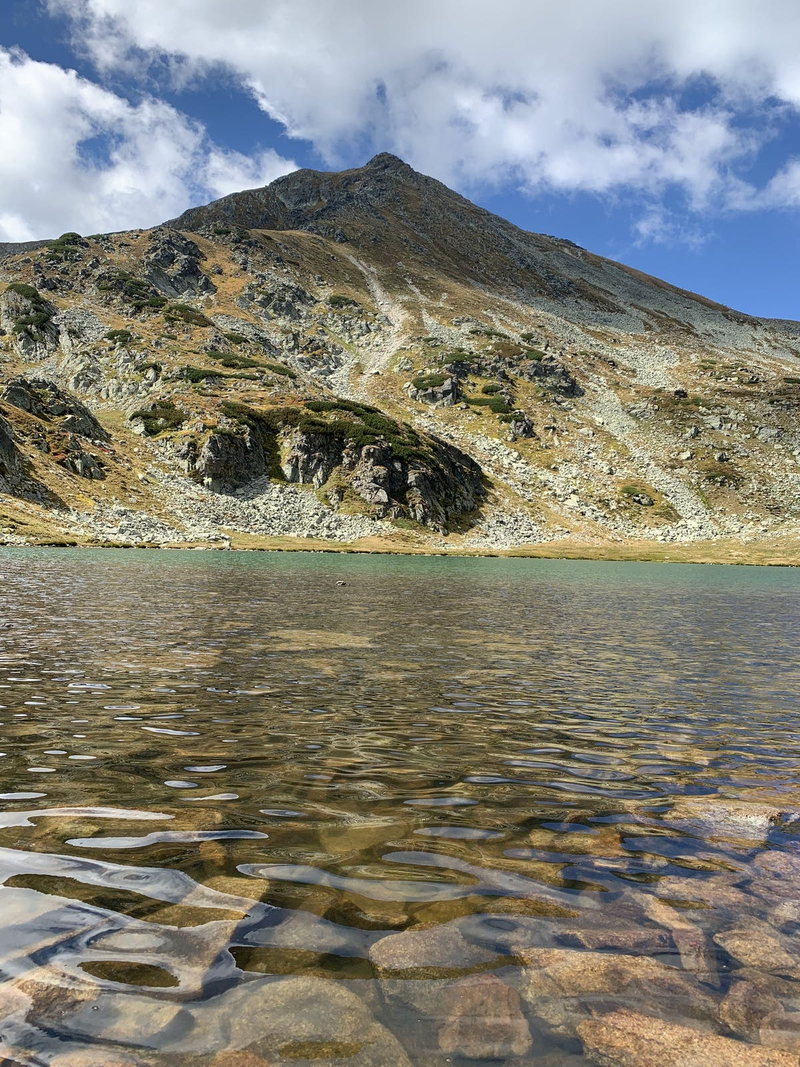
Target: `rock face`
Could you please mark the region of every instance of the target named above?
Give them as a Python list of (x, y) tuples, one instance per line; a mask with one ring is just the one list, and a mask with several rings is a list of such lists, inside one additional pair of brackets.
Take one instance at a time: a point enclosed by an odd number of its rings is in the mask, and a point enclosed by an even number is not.
[[(483, 496), (480, 467), (462, 452), (443, 442), (430, 442), (430, 456), (423, 459), (397, 459), (390, 444), (381, 442), (360, 447), (347, 439), (294, 430), (289, 437), (281, 467), (287, 480), (313, 484), (317, 488), (324, 487), (335, 471), (340, 468), (345, 484), (367, 504), (377, 517), (400, 517), (405, 515), (426, 526), (443, 532), (455, 516), (473, 511)], [(333, 504), (341, 500), (342, 486), (331, 488), (328, 497)]]
[(13, 436), (10, 425), (0, 416), (0, 477), (7, 487), (13, 484), (19, 476), (20, 468), (20, 462), (19, 455), (14, 444)]
[(209, 435), (201, 445), (182, 439), (179, 455), (187, 470), (215, 490), (228, 491), (243, 487), (271, 473), (290, 483), (308, 484), (323, 492), (329, 504), (336, 509), (353, 500), (375, 517), (406, 517), (438, 531), (445, 531), (453, 519), (476, 509), (484, 494), (482, 472), (478, 464), (454, 446), (432, 437), (425, 437), (383, 416), (373, 408), (346, 401), (328, 401), (315, 404), (261, 410), (238, 405), (227, 405), (230, 427)]
[(208, 487), (221, 492), (241, 487), (264, 476), (269, 473), (269, 457), (260, 436), (249, 428), (245, 428), (241, 434), (230, 434), (213, 433), (206, 438), (198, 454), (196, 443), (192, 440), (181, 442), (182, 451), (180, 455), (185, 461), (187, 470), (196, 474)]

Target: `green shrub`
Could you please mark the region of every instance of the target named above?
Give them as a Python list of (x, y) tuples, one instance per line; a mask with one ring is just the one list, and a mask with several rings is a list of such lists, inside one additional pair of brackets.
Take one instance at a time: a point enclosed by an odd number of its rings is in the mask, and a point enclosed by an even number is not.
[(486, 326), (476, 327), (470, 329), (469, 334), (476, 336), (480, 336), (500, 338), (505, 338), (507, 335), (493, 328)]
[(494, 395), (500, 391), (501, 387), (498, 383), (488, 383), (482, 387), (481, 392), (489, 396)]
[(349, 307), (359, 307), (357, 301), (343, 295), (335, 294), (330, 296), (329, 295), (327, 302), (330, 307), (339, 310)]
[(212, 360), (219, 363), (226, 368), (241, 369), (260, 366), (259, 362), (249, 357), (219, 351), (213, 350), (206, 353), (207, 357)]
[(44, 258), (51, 262), (75, 261), (80, 255), (82, 249), (89, 245), (77, 232), (67, 232), (49, 243)]
[(211, 321), (204, 315), (196, 309), (189, 305), (181, 303), (176, 303), (168, 305), (164, 312), (164, 317), (167, 322), (181, 321), (189, 325), (199, 326), (204, 328), (212, 326)]
[(215, 369), (199, 368), (192, 365), (186, 365), (178, 370), (178, 377), (193, 384), (198, 384), (206, 379), (211, 378), (228, 377)]
[(171, 400), (157, 400), (147, 408), (140, 409), (131, 415), (131, 419), (139, 419), (143, 422), (145, 433), (149, 436), (154, 436), (166, 430), (178, 428), (184, 423), (186, 416)]
[(233, 332), (229, 332), (224, 335), (228, 341), (236, 345), (247, 343), (247, 336)]
[(415, 389), (422, 391), (432, 388), (437, 388), (443, 385), (447, 379), (445, 375), (438, 373), (421, 374), (412, 380), (412, 384)]
[(112, 329), (106, 333), (105, 338), (116, 343), (126, 344), (132, 341), (133, 335), (128, 329)]
[(297, 379), (297, 373), (293, 370), (283, 365), (269, 362), (265, 362), (264, 366), (275, 374), (293, 379)]
[(483, 406), (488, 407), (494, 414), (506, 414), (511, 412), (512, 408), (502, 396), (474, 396), (472, 397), (464, 397), (467, 403), (474, 406)]

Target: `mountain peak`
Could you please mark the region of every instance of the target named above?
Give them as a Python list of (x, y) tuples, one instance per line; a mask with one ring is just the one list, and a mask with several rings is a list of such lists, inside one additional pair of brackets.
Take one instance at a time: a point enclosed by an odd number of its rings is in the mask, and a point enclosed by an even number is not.
[(412, 170), (411, 166), (396, 155), (387, 152), (383, 152), (376, 155), (365, 165), (364, 169), (375, 170)]

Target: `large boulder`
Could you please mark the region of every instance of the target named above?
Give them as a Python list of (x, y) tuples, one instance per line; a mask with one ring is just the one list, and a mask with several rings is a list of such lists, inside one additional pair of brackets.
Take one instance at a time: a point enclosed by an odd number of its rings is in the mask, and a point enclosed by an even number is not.
[(404, 387), (410, 399), (419, 402), (441, 407), (453, 406), (461, 397), (461, 388), (459, 379), (454, 376), (449, 376), (442, 374), (424, 374), (406, 383)]

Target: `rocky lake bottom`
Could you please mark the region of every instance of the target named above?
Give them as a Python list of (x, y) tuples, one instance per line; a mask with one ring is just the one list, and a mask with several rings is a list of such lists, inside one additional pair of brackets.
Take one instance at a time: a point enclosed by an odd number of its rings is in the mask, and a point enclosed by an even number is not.
[(60, 550), (0, 549), (0, 1061), (26, 1067), (214, 1067), (517, 1064), (623, 1067), (779, 1067), (800, 1064), (800, 571), (788, 569), (261, 553)]

